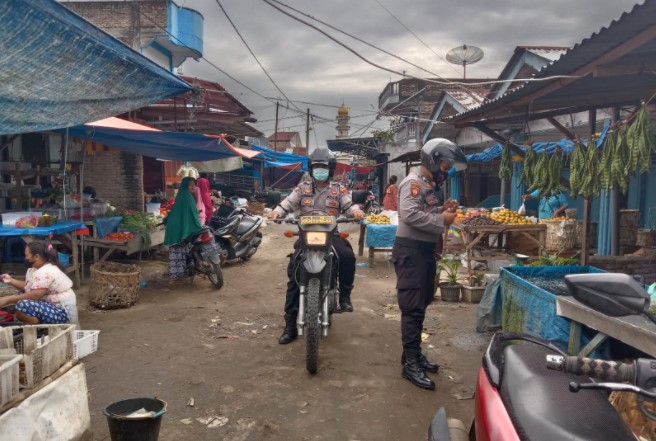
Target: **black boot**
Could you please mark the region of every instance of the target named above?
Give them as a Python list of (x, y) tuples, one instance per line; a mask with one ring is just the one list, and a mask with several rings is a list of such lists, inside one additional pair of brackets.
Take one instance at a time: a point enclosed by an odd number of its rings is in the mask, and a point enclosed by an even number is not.
[[(433, 373), (438, 373), (439, 371), (439, 364), (430, 362), (424, 354), (420, 354), (420, 365), (425, 371)], [(405, 352), (403, 352), (401, 360), (401, 364), (405, 364), (406, 358)]]
[(349, 298), (340, 298), (340, 307), (343, 312), (353, 312), (353, 307)]
[(279, 338), (279, 344), (283, 345), (290, 343), (295, 340), (298, 336), (298, 332), (296, 324), (296, 319), (292, 320), (286, 320), (286, 326), (283, 332)]
[(431, 390), (435, 389), (435, 384), (426, 374), (420, 363), (421, 352), (419, 350), (411, 349), (405, 349), (404, 353), (406, 360), (402, 372), (402, 377), (409, 380), (413, 384), (418, 387)]

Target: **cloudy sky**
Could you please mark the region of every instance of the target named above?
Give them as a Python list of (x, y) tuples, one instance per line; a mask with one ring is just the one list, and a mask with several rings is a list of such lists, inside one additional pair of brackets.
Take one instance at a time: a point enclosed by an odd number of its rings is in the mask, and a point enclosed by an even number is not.
[[(607, 25), (636, 4), (635, 0), (279, 0), (287, 5), (445, 78), (460, 78), (463, 70), (446, 62), (445, 56), (449, 49), (464, 44), (479, 46), (486, 55), (479, 63), (468, 67), (467, 76), (496, 79), (517, 45), (571, 46)], [(385, 119), (375, 120), (379, 95), (389, 81), (398, 81), (401, 76), (374, 67), (317, 31), (283, 14), (261, 0), (220, 0), (222, 6), (256, 56), (283, 93), (304, 111), (309, 107), (314, 119), (314, 130), (310, 136), (311, 149), (335, 137), (336, 106), (344, 102), (351, 112), (351, 135), (368, 136), (373, 128), (385, 128), (389, 124)], [(262, 96), (286, 100), (264, 73), (230, 24), (216, 0), (176, 0), (177, 4), (198, 10), (204, 17), (204, 57), (222, 70)], [(253, 112), (259, 121), (254, 125), (268, 136), (274, 132), (275, 104), (250, 91), (204, 61), (191, 60), (182, 65), (183, 74), (219, 82)], [(430, 76), (419, 69), (300, 15), (303, 20), (311, 22), (372, 62), (392, 70), (423, 78)], [(305, 138), (305, 116), (281, 107), (278, 130), (297, 131)]]

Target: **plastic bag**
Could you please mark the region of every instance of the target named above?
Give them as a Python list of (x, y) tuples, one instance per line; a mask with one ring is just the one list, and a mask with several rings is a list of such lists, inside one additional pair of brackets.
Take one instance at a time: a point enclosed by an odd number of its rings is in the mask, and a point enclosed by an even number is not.
[(524, 203), (522, 203), (522, 204), (518, 210), (517, 213), (520, 215), (525, 215), (526, 213), (526, 208)]

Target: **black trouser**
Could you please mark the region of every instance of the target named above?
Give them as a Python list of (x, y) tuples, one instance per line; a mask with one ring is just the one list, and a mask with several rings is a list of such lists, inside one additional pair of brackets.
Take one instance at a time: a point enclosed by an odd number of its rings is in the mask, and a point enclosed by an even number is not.
[[(350, 299), (350, 295), (353, 287), (355, 272), (355, 265), (356, 259), (351, 245), (347, 240), (337, 237), (332, 237), (332, 244), (339, 259), (339, 284), (340, 300), (345, 299)], [(300, 292), (299, 287), (296, 281), (298, 268), (298, 256), (300, 252), (300, 239), (294, 245), (295, 252), (291, 255), (287, 270), (288, 278), (288, 284), (284, 309), (286, 323), (291, 324), (296, 322), (299, 306), (299, 298)]]
[(431, 252), (428, 247), (416, 248), (398, 244), (398, 238), (394, 245), (391, 259), (395, 267), (397, 278), (397, 295), (399, 307), (401, 311), (401, 328), (403, 349), (420, 350), (421, 336), (426, 309), (433, 299), (434, 293), (434, 281), (436, 270), (435, 247)]

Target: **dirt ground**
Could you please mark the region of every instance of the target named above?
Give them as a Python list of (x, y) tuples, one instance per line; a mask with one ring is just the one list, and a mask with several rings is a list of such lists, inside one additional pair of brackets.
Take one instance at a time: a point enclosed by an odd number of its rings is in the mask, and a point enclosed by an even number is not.
[[(88, 306), (88, 285), (77, 292), (82, 328), (101, 330), (98, 352), (85, 358), (94, 440), (110, 440), (102, 409), (113, 402), (132, 397), (158, 397), (168, 402), (168, 411), (163, 418), (160, 436), (161, 441), (176, 440), (426, 440), (428, 424), (439, 407), (446, 406), (449, 415), (470, 423), (473, 413), (473, 391), (481, 356), (490, 337), (474, 332), (476, 305), (435, 302), (428, 310), (425, 331), (430, 335), (423, 345), (428, 357), (442, 364), (439, 375), (432, 375), (438, 386), (436, 391), (419, 390), (401, 377), (400, 315), (396, 304), (394, 271), (383, 253), (377, 256), (374, 266), (358, 266), (352, 299), (355, 312), (334, 316), (329, 337), (320, 341), (320, 371), (312, 376), (304, 369), (305, 341), (302, 337), (285, 347), (276, 342), (283, 328), (282, 312), (286, 283), (286, 257), (293, 243), (281, 234), (288, 226), (268, 225), (262, 247), (250, 262), (227, 264), (224, 269), (225, 285), (219, 292), (211, 288), (209, 282), (198, 278), (192, 285), (171, 286), (152, 280), (135, 306), (125, 310), (98, 311)], [(167, 270), (165, 262), (143, 261), (143, 274), (153, 279)], [(358, 226), (348, 226), (352, 245), (357, 248)], [(357, 262), (367, 262), (366, 256)]]

